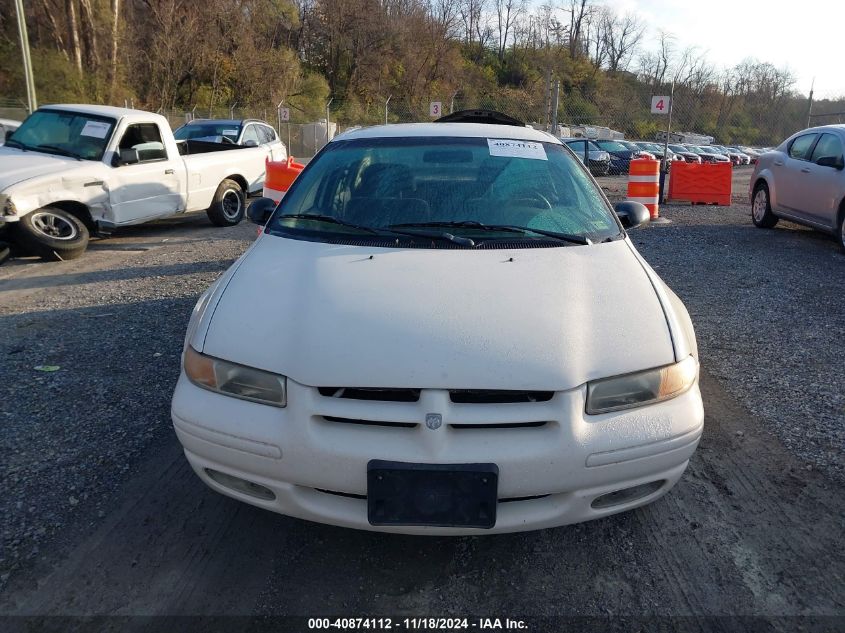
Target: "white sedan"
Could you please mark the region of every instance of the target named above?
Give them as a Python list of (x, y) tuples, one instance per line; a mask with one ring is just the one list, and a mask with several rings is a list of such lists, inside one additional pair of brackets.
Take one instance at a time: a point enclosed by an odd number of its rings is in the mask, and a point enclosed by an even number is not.
[(181, 373), (172, 401), (172, 422), (192, 468), (207, 485), (223, 494), (281, 514), (352, 528), (418, 534), (480, 534), (531, 530), (590, 520), (650, 503), (668, 492), (683, 475), (704, 428), (696, 343), (687, 310), (637, 252), (624, 229), (647, 221), (648, 212), (637, 203), (619, 203), (615, 211), (584, 167), (554, 136), (510, 123), (439, 122), (360, 129), (338, 136), (299, 176), (277, 209), (267, 198), (253, 202), (248, 216), (264, 228), (254, 245), (199, 299), (188, 325)]

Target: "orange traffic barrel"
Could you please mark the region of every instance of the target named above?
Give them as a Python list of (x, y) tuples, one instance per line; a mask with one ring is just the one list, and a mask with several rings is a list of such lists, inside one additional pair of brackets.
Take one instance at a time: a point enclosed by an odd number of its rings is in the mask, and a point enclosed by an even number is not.
[(652, 159), (637, 158), (630, 161), (628, 185), (628, 200), (639, 202), (648, 208), (652, 220), (659, 218), (659, 179), (660, 161)]
[(265, 180), (263, 194), (264, 197), (270, 198), (278, 204), (295, 179), (304, 168), (303, 164), (296, 163), (292, 156), (283, 161), (270, 161), (269, 158), (265, 161)]

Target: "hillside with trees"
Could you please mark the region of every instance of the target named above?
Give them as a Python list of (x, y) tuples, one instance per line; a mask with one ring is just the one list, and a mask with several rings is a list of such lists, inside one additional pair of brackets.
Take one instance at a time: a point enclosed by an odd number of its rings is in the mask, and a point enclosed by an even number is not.
[[(641, 19), (590, 0), (567, 0), (561, 5), (532, 6), (521, 0), (141, 0), (29, 0), (25, 3), (39, 102), (130, 103), (151, 109), (195, 111), (200, 116), (236, 105), (240, 111), (273, 112), (280, 102), (290, 107), (297, 121), (323, 117), (330, 98), (333, 119), (353, 125), (384, 120), (384, 103), (390, 98), (391, 120), (426, 120), (429, 100), (437, 99), (455, 107), (492, 106), (541, 125), (549, 120), (550, 86), (560, 81), (559, 119), (562, 123), (607, 125), (634, 137), (649, 137), (664, 124), (648, 111), (651, 94), (667, 93), (675, 82), (675, 128), (709, 134), (726, 142), (770, 144), (806, 124), (808, 100), (797, 92), (795, 78), (789, 71), (750, 58), (730, 69), (717, 68), (707, 60), (706, 51), (685, 47), (678, 36), (666, 33), (648, 34)], [(0, 0), (0, 97), (17, 98), (24, 94), (14, 0)], [(816, 104), (814, 111), (845, 112), (845, 100)]]

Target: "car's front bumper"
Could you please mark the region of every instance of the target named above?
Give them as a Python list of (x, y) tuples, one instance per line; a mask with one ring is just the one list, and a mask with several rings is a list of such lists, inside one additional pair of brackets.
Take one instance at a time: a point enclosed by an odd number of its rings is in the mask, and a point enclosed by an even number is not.
[[(590, 520), (649, 503), (667, 492), (678, 481), (699, 441), (703, 425), (703, 411), (698, 385), (675, 399), (639, 409), (593, 416), (584, 415), (584, 387), (556, 394), (547, 402), (500, 404), (454, 404), (446, 391), (424, 389), (418, 402), (376, 402), (334, 398), (320, 395), (317, 390), (288, 380), (288, 407), (281, 409), (222, 396), (196, 387), (181, 375), (171, 407), (174, 427), (191, 465), (203, 481), (217, 491), (246, 502), (290, 516), (347, 527), (414, 534), (483, 534), (538, 529)], [(493, 529), (422, 527), (374, 527), (367, 521), (367, 463), (372, 459), (417, 463), (495, 463), (499, 470), (497, 521)], [(664, 482), (647, 496), (609, 507), (595, 508), (590, 505), (601, 495), (650, 482)], [(276, 496), (271, 500), (261, 499), (223, 485), (208, 476), (209, 469), (265, 486)], [(434, 430), (425, 426), (426, 413), (441, 413), (443, 425)], [(378, 426), (372, 422), (401, 423), (407, 426)], [(490, 424), (507, 425), (489, 429)]]

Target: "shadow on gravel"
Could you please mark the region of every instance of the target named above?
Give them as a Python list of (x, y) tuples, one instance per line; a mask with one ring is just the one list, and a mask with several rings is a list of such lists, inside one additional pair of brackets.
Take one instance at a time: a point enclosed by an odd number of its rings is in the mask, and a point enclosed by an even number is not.
[(213, 260), (187, 263), (101, 270), (78, 273), (61, 273), (53, 275), (48, 275), (14, 278), (0, 281), (0, 292), (4, 291), (79, 285), (113, 281), (158, 277), (187, 275), (206, 272), (223, 272), (234, 262), (233, 258), (227, 260)]

